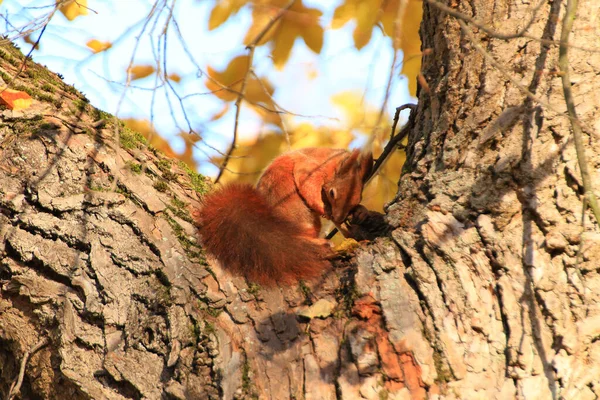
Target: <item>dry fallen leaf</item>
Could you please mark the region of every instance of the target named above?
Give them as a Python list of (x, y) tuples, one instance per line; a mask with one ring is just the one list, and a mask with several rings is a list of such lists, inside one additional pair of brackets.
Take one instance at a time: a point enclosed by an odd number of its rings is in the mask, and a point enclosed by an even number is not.
[(6, 88), (7, 89), (0, 89), (0, 103), (6, 106), (11, 110), (16, 111), (22, 110), (28, 108), (32, 103), (32, 99), (30, 95), (25, 92)]

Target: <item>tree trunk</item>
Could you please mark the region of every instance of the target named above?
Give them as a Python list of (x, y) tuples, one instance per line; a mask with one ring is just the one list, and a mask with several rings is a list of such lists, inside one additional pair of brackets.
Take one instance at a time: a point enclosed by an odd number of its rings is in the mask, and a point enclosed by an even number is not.
[[(418, 109), (412, 116), (407, 161), (397, 197), (388, 209), (388, 220), (396, 227), (391, 236), (364, 245), (319, 281), (268, 290), (227, 275), (211, 260), (206, 260), (196, 239), (193, 214), (207, 185), (202, 177), (148, 149), (140, 136), (120, 127), (120, 141), (115, 142), (115, 122), (46, 70), (30, 62), (10, 87), (29, 91), (38, 101), (24, 112), (2, 111), (0, 131), (0, 391), (5, 399), (24, 365), (21, 398), (77, 399), (166, 398), (356, 399), (461, 398), (586, 399), (600, 397), (600, 321), (599, 230), (587, 212), (582, 216), (582, 185), (557, 69), (558, 47), (530, 39), (493, 40), (480, 31), (472, 30), (475, 39), (461, 31), (458, 21), (426, 2), (422, 29), (424, 78), (428, 86), (421, 88)], [(583, 126), (598, 126), (600, 54), (571, 48), (570, 53), (574, 95)], [(530, 6), (485, 0), (460, 3), (457, 10), (503, 32), (517, 32), (532, 16)], [(581, 1), (571, 42), (600, 49), (597, 6), (593, 0)], [(556, 41), (565, 5), (556, 1), (541, 5), (528, 34)], [(1, 47), (0, 70), (5, 81), (17, 74), (23, 57), (12, 46)], [(585, 135), (590, 167), (600, 163), (596, 137)], [(505, 67), (499, 71), (475, 48), (478, 43)], [(533, 93), (544, 105), (523, 93), (523, 87)]]

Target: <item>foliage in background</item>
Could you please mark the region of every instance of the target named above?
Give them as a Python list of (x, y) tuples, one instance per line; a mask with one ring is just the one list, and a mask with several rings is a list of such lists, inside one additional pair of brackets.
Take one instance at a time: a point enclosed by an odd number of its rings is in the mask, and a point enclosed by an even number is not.
[[(238, 42), (250, 47), (246, 54), (236, 54), (225, 64), (203, 66), (202, 72), (195, 77), (185, 75), (163, 60), (159, 51), (153, 56), (157, 61), (154, 65), (132, 61), (126, 70), (127, 76), (125, 87), (133, 85), (135, 81), (154, 80), (176, 92), (185, 79), (201, 79), (210, 95), (223, 104), (221, 110), (208, 117), (209, 124), (236, 115), (236, 122), (239, 117), (236, 108), (240, 106), (251, 110), (262, 121), (254, 139), (238, 140), (231, 150), (231, 157), (223, 173), (223, 181), (237, 180), (254, 182), (264, 167), (276, 156), (284, 151), (310, 146), (342, 147), (372, 145), (375, 158), (381, 152), (390, 135), (391, 117), (386, 111), (391, 86), (386, 87), (382, 104), (367, 104), (365, 94), (358, 91), (346, 91), (335, 94), (331, 100), (343, 113), (344, 117), (332, 127), (322, 125), (310, 118), (300, 121), (296, 114), (278, 104), (273, 98), (275, 91), (286, 91), (286, 86), (276, 86), (265, 76), (255, 72), (254, 65), (266, 63), (277, 69), (285, 68), (290, 56), (299, 43), (304, 43), (314, 54), (320, 54), (323, 48), (326, 30), (341, 28), (348, 24), (353, 25), (352, 36), (354, 47), (360, 51), (374, 38), (373, 31), (379, 31), (387, 38), (386, 45), (398, 55), (388, 69), (389, 82), (398, 82), (402, 73), (407, 78), (410, 95), (415, 96), (417, 79), (420, 69), (420, 42), (418, 32), (422, 14), (422, 0), (343, 0), (333, 9), (316, 2), (305, 3), (301, 0), (233, 0), (214, 2), (204, 29), (209, 31), (221, 29), (243, 10), (251, 11), (251, 23)], [(176, 152), (148, 120), (129, 119), (125, 122), (131, 128), (144, 134), (152, 145), (171, 157), (178, 158), (194, 168), (199, 146), (208, 134), (205, 127), (191, 127), (189, 132), (182, 131), (179, 135), (185, 143), (183, 151)], [(404, 154), (397, 150), (366, 190), (365, 201), (370, 208), (381, 209), (383, 203), (393, 197), (404, 158)], [(158, 49), (167, 32), (178, 29), (172, 15), (175, 2), (163, 1), (155, 3), (151, 12), (146, 18), (146, 25), (165, 23), (163, 31), (156, 39)], [(70, 21), (79, 18), (94, 18), (94, 0), (56, 0), (56, 9)], [(99, 38), (90, 38), (83, 43), (93, 55), (114, 51), (116, 43)], [(212, 151), (211, 160), (216, 166), (221, 166), (226, 157), (224, 151)], [(262, 52), (259, 60), (254, 55), (253, 46), (268, 48), (268, 53)], [(197, 40), (203, 40), (201, 28), (197, 38), (183, 38), (189, 47)], [(35, 32), (27, 32), (26, 41), (36, 44), (32, 37), (42, 29), (40, 24)], [(224, 138), (234, 136), (233, 125), (230, 132), (219, 132)], [(319, 74), (319, 70), (312, 67), (307, 76)], [(164, 12), (162, 21), (156, 16)], [(53, 14), (47, 18), (50, 25)]]

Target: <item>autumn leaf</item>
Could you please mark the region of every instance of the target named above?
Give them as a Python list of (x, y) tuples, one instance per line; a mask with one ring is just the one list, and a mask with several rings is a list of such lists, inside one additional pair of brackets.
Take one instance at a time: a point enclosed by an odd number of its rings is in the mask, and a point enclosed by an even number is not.
[[(70, 1), (66, 1), (60, 2), (61, 4), (59, 10), (69, 21), (73, 21), (76, 18), (81, 15), (87, 15), (88, 13), (87, 4), (87, 0), (72, 0)], [(56, 4), (59, 4), (59, 0), (57, 0)]]
[(370, 0), (347, 0), (335, 10), (332, 23), (334, 29), (340, 28), (352, 19), (356, 19), (356, 27), (353, 33), (353, 37), (356, 48), (360, 50), (363, 47), (370, 41), (373, 29), (379, 20), (379, 16), (381, 12), (381, 0), (374, 1)]
[(261, 118), (266, 124), (272, 124), (282, 127), (282, 122), (280, 114), (275, 112), (276, 106), (273, 101), (272, 97), (274, 92), (274, 88), (266, 78), (258, 78), (248, 72), (249, 64), (249, 57), (245, 55), (232, 59), (224, 71), (218, 71), (209, 66), (207, 68), (208, 78), (205, 83), (206, 87), (217, 97), (226, 102), (231, 102), (237, 100), (242, 89), (242, 83), (246, 78), (246, 84), (244, 90), (244, 104), (252, 108)]
[(249, 1), (245, 0), (237, 0), (219, 1), (217, 0), (210, 14), (208, 26), (209, 30), (213, 30), (223, 24), (232, 14), (235, 14)]
[[(37, 51), (40, 47), (39, 43), (36, 43), (36, 40), (33, 40), (32, 36), (31, 38), (31, 34), (27, 35), (22, 39), (27, 43), (30, 44), (33, 46), (35, 46), (35, 48)], [(0, 4), (1, 4), (1, 0), (0, 0)]]
[(94, 53), (98, 53), (106, 50), (112, 47), (112, 43), (110, 42), (103, 42), (96, 39), (90, 39), (86, 44), (87, 47), (91, 49)]
[[(355, 18), (356, 25), (353, 35), (355, 47), (360, 50), (370, 41), (373, 29), (377, 26), (381, 26), (385, 35), (393, 38), (397, 34), (396, 40), (391, 40), (394, 47), (398, 44), (403, 53), (403, 66), (402, 73), (407, 76), (409, 83), (409, 91), (411, 95), (416, 96), (416, 79), (420, 71), (421, 65), (420, 49), (421, 45), (419, 34), (420, 23), (422, 19), (422, 9), (423, 5), (421, 0), (344, 0), (346, 1), (335, 9), (332, 24), (332, 28), (339, 28)], [(396, 19), (400, 16), (401, 18), (395, 28)], [(405, 10), (399, 9), (405, 4)], [(400, 10), (403, 15), (399, 15)]]
[(167, 78), (172, 81), (178, 83), (181, 81), (181, 76), (179, 74), (175, 73), (170, 73)]
[[(271, 41), (272, 48), (271, 53), (275, 67), (281, 68), (289, 57), (292, 48), (297, 38), (302, 38), (306, 45), (315, 53), (320, 53), (323, 45), (324, 28), (319, 24), (322, 12), (314, 8), (305, 7), (301, 0), (294, 3), (269, 30), (257, 45), (261, 45)], [(255, 5), (252, 15), (253, 22), (243, 42), (247, 45), (253, 42), (256, 38), (280, 11), (286, 5), (287, 1), (275, 0), (276, 4), (262, 5)]]
[(220, 110), (212, 116), (209, 120), (211, 121), (215, 121), (220, 119), (229, 111), (230, 107), (230, 103), (225, 103), (222, 108), (221, 110)]
[[(206, 82), (207, 88), (212, 91), (215, 96), (225, 101), (232, 101), (236, 100), (240, 91), (245, 76), (248, 72), (249, 64), (249, 60), (248, 56), (244, 55), (233, 58), (224, 71), (220, 72), (208, 66), (207, 71), (210, 78)], [(263, 78), (260, 81), (253, 76), (248, 76), (246, 83), (244, 98), (251, 104), (273, 105), (271, 97), (274, 91), (273, 87), (267, 79)]]
[(0, 87), (0, 104), (4, 105), (11, 110), (16, 111), (22, 110), (28, 108), (32, 103), (32, 99), (30, 95), (25, 92), (6, 88), (2, 90)]
[(131, 74), (131, 79), (134, 80), (141, 79), (146, 77), (152, 74), (155, 70), (153, 66), (149, 65), (135, 65), (128, 69), (128, 74)]

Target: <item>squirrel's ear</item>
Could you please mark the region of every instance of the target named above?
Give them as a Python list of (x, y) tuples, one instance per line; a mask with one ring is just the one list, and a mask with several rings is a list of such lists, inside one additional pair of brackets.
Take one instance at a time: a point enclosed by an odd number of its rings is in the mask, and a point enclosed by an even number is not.
[(359, 158), (360, 154), (360, 149), (355, 149), (347, 155), (345, 157), (340, 164), (335, 173), (341, 176), (351, 173), (353, 174), (356, 170), (360, 169), (360, 162)]
[(362, 177), (362, 181), (365, 182), (368, 178), (371, 172), (371, 171), (373, 164), (373, 159), (372, 152), (368, 152), (370, 153), (362, 154), (360, 157), (358, 161), (359, 161), (360, 169), (360, 173)]

